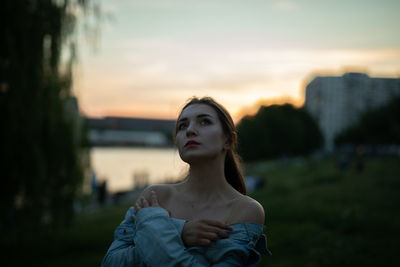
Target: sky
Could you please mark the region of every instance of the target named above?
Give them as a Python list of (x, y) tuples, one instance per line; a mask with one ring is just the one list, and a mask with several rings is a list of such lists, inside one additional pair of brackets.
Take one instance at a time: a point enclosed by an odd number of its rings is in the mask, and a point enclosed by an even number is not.
[(102, 17), (96, 22), (99, 27), (99, 33), (95, 42), (88, 42), (82, 37), (79, 44), (79, 58), (74, 81), (74, 91), (78, 98), (81, 111), (85, 116), (94, 117), (115, 116), (172, 119), (176, 118), (181, 107), (192, 96), (211, 96), (224, 105), (231, 113), (236, 121), (245, 114), (253, 114), (261, 104), (289, 102), (300, 107), (304, 101), (304, 87), (316, 75), (341, 75), (347, 71), (365, 72), (374, 77), (400, 77), (400, 1), (396, 0), (269, 0), (101, 0)]

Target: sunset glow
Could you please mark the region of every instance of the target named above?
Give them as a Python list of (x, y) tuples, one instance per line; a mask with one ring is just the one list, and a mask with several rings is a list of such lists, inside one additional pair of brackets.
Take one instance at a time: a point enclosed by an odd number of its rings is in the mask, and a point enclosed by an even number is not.
[(371, 76), (400, 77), (400, 38), (398, 33), (400, 1), (341, 1), (321, 3), (312, 1), (256, 1), (252, 2), (232, 1), (157, 1), (119, 1), (102, 1), (102, 9), (114, 19), (103, 23), (97, 53), (90, 52), (91, 46), (85, 45), (81, 50), (81, 57), (74, 89), (79, 99), (82, 112), (88, 116), (121, 116), (163, 118), (175, 118), (184, 101), (193, 96), (212, 96), (225, 105), (237, 120), (245, 114), (253, 113), (262, 104), (278, 104), (289, 102), (299, 107), (304, 101), (304, 86), (315, 75), (339, 75), (350, 70), (365, 72)]

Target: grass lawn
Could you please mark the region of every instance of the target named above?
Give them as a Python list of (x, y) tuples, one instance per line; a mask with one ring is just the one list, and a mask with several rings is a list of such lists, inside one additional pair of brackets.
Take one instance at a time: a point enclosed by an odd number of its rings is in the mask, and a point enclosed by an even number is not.
[(266, 181), (267, 186), (251, 195), (265, 207), (268, 245), (273, 254), (269, 257), (263, 257), (261, 266), (399, 266), (400, 262), (397, 258), (400, 216), (397, 206), (400, 202), (400, 158), (367, 158), (364, 162), (364, 169), (360, 172), (356, 170), (356, 161), (352, 161), (347, 171), (341, 171), (338, 167), (337, 161), (332, 159), (293, 161), (278, 163), (263, 163), (253, 164), (248, 167), (248, 172), (259, 175)]
[[(249, 164), (246, 168), (247, 174), (258, 175), (265, 181), (265, 187), (250, 194), (264, 206), (266, 213), (266, 234), (268, 238), (268, 246), (274, 255), (263, 257), (259, 266), (392, 266), (400, 266), (396, 257), (400, 218), (397, 206), (400, 202), (400, 158), (366, 158), (364, 162), (364, 171), (358, 172), (355, 168), (355, 161), (351, 162), (348, 171), (339, 170), (337, 160), (333, 159), (276, 161), (261, 162)], [(16, 238), (16, 233), (5, 233), (1, 242), (4, 266), (99, 266), (102, 259), (113, 238), (113, 231), (122, 219), (129, 205), (124, 206), (106, 207), (96, 211), (79, 214), (70, 228), (54, 235), (44, 236), (34, 233), (22, 234), (22, 238)]]

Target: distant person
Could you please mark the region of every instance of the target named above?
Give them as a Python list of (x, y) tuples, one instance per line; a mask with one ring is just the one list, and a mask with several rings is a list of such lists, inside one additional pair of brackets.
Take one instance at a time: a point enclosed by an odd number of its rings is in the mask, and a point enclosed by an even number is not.
[(93, 196), (97, 196), (97, 188), (98, 190), (97, 177), (96, 172), (92, 169), (91, 170), (91, 192)]
[(98, 202), (100, 205), (104, 205), (106, 200), (107, 192), (107, 181), (105, 180), (103, 181), (102, 181), (98, 187)]
[(342, 154), (340, 157), (339, 163), (339, 167), (341, 171), (347, 171), (349, 163), (349, 160), (347, 155), (346, 154)]
[(102, 266), (247, 266), (253, 266), (260, 260), (260, 253), (268, 254), (265, 237), (263, 233), (264, 209), (257, 201), (247, 196), (245, 184), (235, 151), (237, 137), (233, 121), (227, 110), (211, 98), (192, 98), (183, 108), (176, 122), (175, 141), (181, 158), (191, 166), (185, 181), (175, 184), (152, 185), (144, 190), (134, 206), (129, 209), (124, 219), (115, 232), (114, 240), (102, 262)]
[(365, 168), (364, 161), (364, 146), (360, 145), (356, 147), (356, 168), (357, 172), (363, 172), (364, 168)]
[(264, 187), (265, 183), (264, 181), (259, 178), (261, 177), (255, 176), (246, 176), (245, 182), (247, 190), (247, 191), (252, 192), (263, 187)]

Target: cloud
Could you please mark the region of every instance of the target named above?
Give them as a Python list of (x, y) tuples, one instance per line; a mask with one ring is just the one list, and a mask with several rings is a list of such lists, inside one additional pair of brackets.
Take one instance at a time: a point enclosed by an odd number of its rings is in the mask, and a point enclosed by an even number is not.
[(291, 10), (296, 8), (297, 7), (295, 3), (293, 1), (287, 0), (278, 0), (280, 1), (276, 1), (274, 4), (276, 8), (284, 10)]
[(233, 38), (226, 41), (222, 37), (213, 39), (205, 38), (172, 40), (167, 38), (133, 38), (123, 42), (116, 40), (109, 46), (117, 48), (105, 57), (90, 59), (84, 74), (86, 80), (91, 80), (80, 90), (82, 97), (82, 104), (94, 110), (103, 110), (115, 114), (124, 110), (134, 115), (157, 110), (160, 117), (163, 111), (171, 117), (175, 116), (172, 106), (177, 106), (193, 95), (202, 96), (207, 94), (223, 100), (231, 112), (238, 113), (243, 106), (250, 106), (260, 99), (288, 97), (301, 101), (303, 97), (304, 81), (316, 71), (321, 70), (339, 74), (344, 66), (358, 66), (368, 69), (371, 76), (383, 73), (387, 75), (398, 75), (400, 71), (400, 49), (302, 49), (280, 48), (258, 45), (253, 45), (251, 41), (241, 42)]

